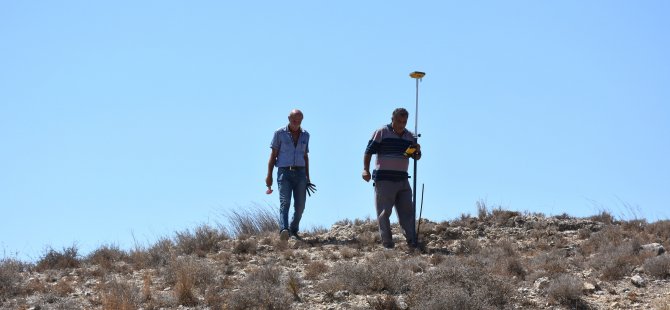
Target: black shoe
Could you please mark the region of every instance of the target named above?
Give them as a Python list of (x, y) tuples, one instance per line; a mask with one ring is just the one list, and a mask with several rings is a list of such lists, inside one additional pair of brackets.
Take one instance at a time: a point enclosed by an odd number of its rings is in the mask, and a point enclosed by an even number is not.
[(299, 236), (297, 232), (293, 232), (289, 235), (291, 235), (291, 239), (294, 240), (302, 241), (303, 240), (302, 237)]
[(385, 249), (393, 249), (395, 246), (396, 245), (392, 242), (387, 242), (382, 244)]

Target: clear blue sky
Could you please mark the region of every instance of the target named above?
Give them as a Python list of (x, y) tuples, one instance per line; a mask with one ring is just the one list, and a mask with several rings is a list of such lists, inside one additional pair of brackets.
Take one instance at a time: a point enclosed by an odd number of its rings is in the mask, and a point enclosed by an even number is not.
[(84, 254), (105, 243), (130, 248), (134, 239), (143, 244), (204, 223), (216, 224), (225, 210), (261, 205), (278, 206), (278, 195), (265, 196), (264, 182), (272, 132), (285, 124), (292, 107), (304, 110), (303, 127), (311, 133), (311, 176), (319, 191), (309, 199), (301, 227), (328, 226), (340, 219), (373, 216), (373, 186), (361, 180), (363, 150), (374, 129), (389, 122), (392, 109), (405, 106), (411, 113), (408, 127), (414, 129), (415, 82), (407, 75), (416, 69), (428, 73), (420, 85), (419, 128), (424, 156), (419, 165), (419, 184), (425, 183), (424, 217), (438, 221), (476, 212), (476, 200), (513, 210), (587, 216), (606, 208), (618, 216), (638, 216), (653, 221), (669, 217), (670, 159), (670, 1), (364, 1), (156, 1), (5, 1), (0, 2), (0, 255), (36, 260), (47, 245), (57, 249), (76, 244)]

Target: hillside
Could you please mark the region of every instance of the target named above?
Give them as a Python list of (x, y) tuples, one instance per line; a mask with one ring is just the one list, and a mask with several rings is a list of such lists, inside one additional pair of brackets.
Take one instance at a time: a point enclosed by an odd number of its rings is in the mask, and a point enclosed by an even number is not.
[(370, 309), (670, 309), (670, 256), (665, 251), (670, 245), (670, 221), (647, 222), (643, 220), (618, 221), (606, 212), (587, 218), (575, 218), (565, 215), (551, 217), (496, 209), (490, 211), (480, 205), (477, 217), (466, 216), (446, 222), (423, 221), (421, 225), (421, 248), (412, 252), (405, 246), (398, 227), (394, 226), (396, 249), (386, 250), (380, 246), (376, 222), (372, 220), (343, 220), (326, 229), (316, 229), (303, 233), (303, 240), (279, 241), (271, 215), (263, 212), (230, 215), (228, 229), (216, 228), (205, 225), (164, 238), (149, 246), (126, 251), (106, 244), (84, 257), (78, 255), (76, 247), (49, 251), (33, 265), (5, 257), (0, 263), (0, 309)]

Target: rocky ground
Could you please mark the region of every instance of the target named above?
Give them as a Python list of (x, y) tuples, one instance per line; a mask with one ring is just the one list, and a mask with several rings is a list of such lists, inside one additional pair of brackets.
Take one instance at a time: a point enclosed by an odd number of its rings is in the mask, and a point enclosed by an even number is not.
[(388, 251), (380, 246), (376, 223), (370, 220), (340, 221), (328, 229), (317, 229), (304, 233), (303, 240), (280, 241), (276, 233), (263, 232), (262, 226), (245, 234), (232, 234), (206, 226), (179, 233), (173, 238), (163, 238), (150, 247), (125, 251), (113, 246), (103, 246), (82, 258), (75, 248), (51, 251), (34, 264), (5, 258), (0, 263), (0, 308), (5, 309), (670, 309), (670, 256), (664, 251), (670, 244), (670, 221), (647, 222), (643, 220), (616, 221), (606, 212), (587, 218), (573, 218), (566, 215), (549, 217), (539, 214), (521, 214), (517, 212), (480, 208), (478, 217), (463, 216), (458, 219), (438, 223), (424, 220), (421, 225), (421, 248), (413, 251), (405, 245), (399, 227), (394, 226), (396, 248)]

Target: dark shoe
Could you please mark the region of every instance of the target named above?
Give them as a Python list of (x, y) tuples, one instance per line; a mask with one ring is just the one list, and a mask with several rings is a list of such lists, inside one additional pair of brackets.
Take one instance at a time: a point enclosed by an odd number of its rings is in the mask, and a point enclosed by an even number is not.
[(291, 235), (291, 239), (294, 240), (302, 241), (303, 240), (302, 237), (299, 236), (297, 232), (289, 234)]
[(382, 244), (385, 249), (393, 249), (395, 246), (396, 245), (392, 242), (387, 242)]
[(283, 241), (287, 241), (289, 238), (289, 231), (285, 229), (280, 232), (280, 240)]

